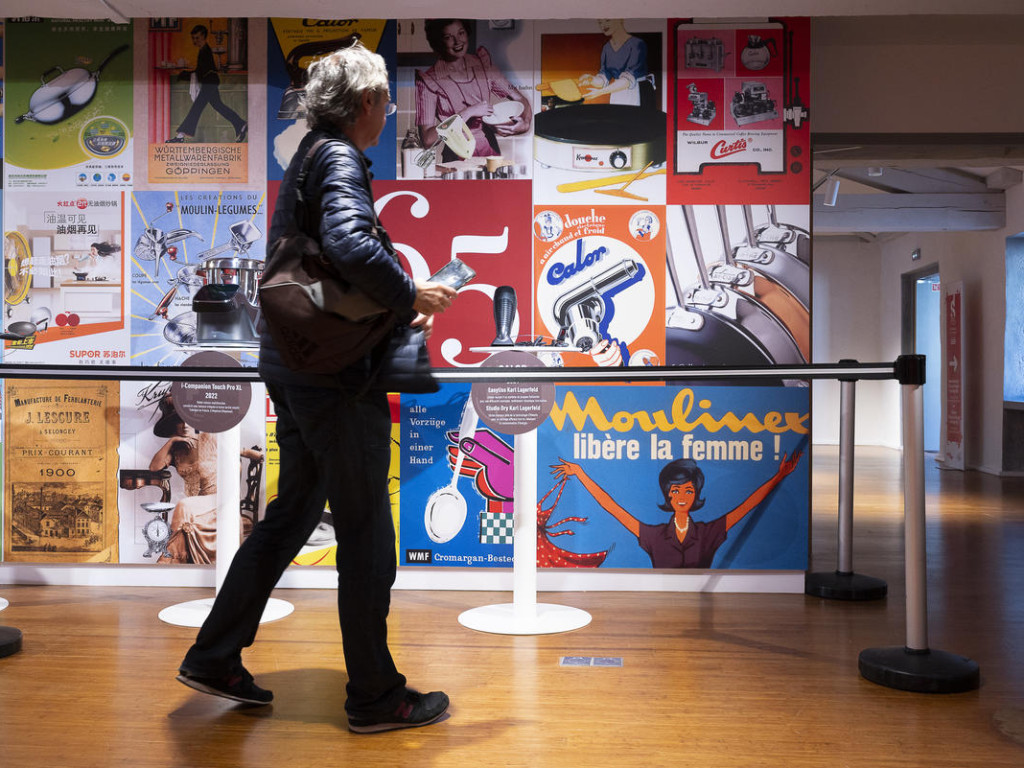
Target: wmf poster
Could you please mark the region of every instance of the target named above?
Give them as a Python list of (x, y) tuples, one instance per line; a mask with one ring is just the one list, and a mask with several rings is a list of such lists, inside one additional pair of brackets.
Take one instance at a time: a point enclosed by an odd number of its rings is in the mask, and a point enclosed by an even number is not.
[(211, 348), (236, 356), (243, 365), (256, 365), (259, 343), (257, 286), (266, 252), (265, 196), (262, 191), (249, 190), (171, 191), (136, 192), (132, 195), (131, 302), (131, 360), (133, 365), (176, 365), (196, 352)]
[(669, 22), (670, 105), (668, 202), (678, 203), (807, 203), (811, 167), (809, 138), (809, 24), (806, 18), (788, 18), (759, 23), (695, 23), (683, 19)]
[(264, 386), (254, 383), (251, 404), (238, 428), (240, 435), (239, 475), (235, 478), (218, 477), (218, 434), (199, 431), (182, 420), (175, 408), (168, 381), (125, 382), (121, 386), (121, 425), (116, 472), (120, 515), (120, 562), (202, 564), (216, 562), (217, 490), (220, 483), (239, 483), (239, 527), (244, 538), (262, 516), (265, 505), (265, 459), (267, 451)]
[(564, 365), (628, 366), (661, 365), (664, 358), (665, 223), (663, 206), (638, 207), (534, 206), (535, 306), (534, 328), (560, 353)]
[(642, 203), (661, 204), (665, 202), (666, 134), (663, 39), (663, 21), (637, 19), (548, 21), (538, 25), (537, 74), (534, 97), (534, 203), (585, 204), (600, 205)]
[[(268, 94), (267, 117), (267, 176), (269, 180), (280, 180), (306, 131), (304, 95), (308, 68), (313, 61), (357, 41), (370, 50), (381, 54), (387, 62), (394, 102), (395, 22), (377, 19), (339, 19), (271, 18), (267, 39), (267, 88)], [(394, 179), (394, 149), (396, 143), (396, 117), (388, 119), (378, 144), (366, 150), (377, 179)]]
[(398, 36), (398, 176), (407, 179), (530, 179), (533, 117), (534, 53), (533, 22), (520, 20), (417, 19), (401, 21)]
[[(634, 389), (620, 386), (559, 387), (551, 417), (538, 429), (538, 536), (553, 548), (590, 559), (580, 564), (614, 568), (806, 569), (809, 514), (809, 401), (807, 389), (745, 387), (651, 388), (639, 402)], [(572, 559), (563, 556), (559, 564), (572, 565)]]
[(122, 365), (127, 363), (127, 333), (125, 323), (125, 263), (123, 249), (125, 191), (94, 189), (65, 192), (33, 189), (5, 195), (4, 286), (4, 330), (17, 338), (5, 342), (5, 360), (12, 362), (37, 362), (90, 365)]
[(512, 437), (494, 431), (480, 423), (470, 397), (468, 384), (445, 384), (438, 393), (403, 397), (401, 404), (401, 465), (402, 481), (399, 563), (405, 565), (508, 567), (512, 565), (514, 452)]
[(250, 20), (242, 18), (159, 18), (149, 19), (145, 39), (147, 88), (144, 127), (148, 152), (148, 184), (246, 184), (249, 180), (250, 98), (249, 83), (252, 72), (250, 57)]
[(377, 211), (406, 267), (415, 278), (426, 279), (454, 257), (459, 257), (476, 272), (476, 279), (460, 289), (458, 297), (449, 310), (434, 316), (434, 331), (429, 343), (433, 366), (479, 365), (490, 353), (474, 350), (491, 345), (496, 336), (493, 301), (497, 287), (508, 286), (515, 292), (519, 306), (511, 332), (530, 338), (531, 301), (530, 184), (526, 181), (480, 181), (452, 185), (425, 181), (394, 181), (374, 182)]
[(18, 562), (117, 562), (117, 523), (116, 457), (119, 432), (118, 385), (113, 383), (25, 382), (5, 382), (4, 560)]
[(41, 19), (7, 22), (5, 48), (7, 62), (4, 99), (5, 185), (8, 189), (48, 187), (68, 189), (130, 185), (133, 180), (132, 157), (132, 63), (130, 26), (102, 20)]

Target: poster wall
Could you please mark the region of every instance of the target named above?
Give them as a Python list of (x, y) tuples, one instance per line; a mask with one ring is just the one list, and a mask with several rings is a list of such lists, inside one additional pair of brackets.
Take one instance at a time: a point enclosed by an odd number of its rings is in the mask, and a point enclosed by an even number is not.
[[(428, 350), (438, 368), (475, 368), (500, 348), (525, 348), (550, 366), (798, 365), (810, 360), (809, 20), (767, 17), (761, 21), (698, 23), (691, 19), (336, 19), (165, 17), (118, 25), (100, 21), (9, 19), (3, 30), (4, 251), (3, 362), (176, 368), (206, 350), (222, 351), (249, 368), (258, 364), (259, 285), (280, 181), (306, 129), (303, 98), (308, 68), (318, 57), (357, 41), (384, 56), (395, 111), (369, 149), (376, 208), (406, 270), (423, 280), (457, 257), (477, 272), (450, 310), (436, 316)], [(539, 563), (545, 567), (798, 569), (804, 566), (808, 515), (805, 382), (783, 378), (741, 385), (724, 380), (693, 387), (679, 385), (560, 387), (554, 416), (541, 426)], [(154, 563), (172, 560), (165, 545), (186, 522), (210, 523), (208, 473), (212, 435), (181, 435), (166, 420), (166, 382), (123, 383), (104, 393), (121, 425), (105, 443), (103, 515), (75, 489), (14, 496), (5, 481), (5, 515), (16, 498), (20, 523), (5, 526), (11, 556)], [(402, 565), (507, 567), (511, 562), (513, 439), (478, 423), (466, 384), (447, 383), (436, 395), (393, 397), (392, 499)], [(708, 556), (673, 565), (651, 559), (628, 520), (663, 528), (671, 517), (657, 479), (667, 464), (696, 461), (708, 503), (692, 515), (693, 532), (747, 505)], [(276, 492), (275, 415), (262, 394), (245, 419), (239, 482), (255, 521)], [(40, 542), (43, 515), (73, 503), (87, 510), (59, 531), (88, 530), (89, 545)], [(302, 566), (334, 564), (333, 511), (325, 506), (322, 521), (294, 561)], [(217, 542), (197, 536), (183, 562), (212, 562)], [(637, 416), (627, 428), (596, 426), (598, 414), (652, 414), (652, 427)], [(5, 480), (26, 483), (27, 457), (7, 455)], [(611, 444), (641, 448), (609, 459), (603, 451)], [(682, 402), (702, 417), (676, 424)], [(718, 455), (711, 446), (721, 441), (747, 453)], [(782, 471), (769, 494), (747, 503)]]

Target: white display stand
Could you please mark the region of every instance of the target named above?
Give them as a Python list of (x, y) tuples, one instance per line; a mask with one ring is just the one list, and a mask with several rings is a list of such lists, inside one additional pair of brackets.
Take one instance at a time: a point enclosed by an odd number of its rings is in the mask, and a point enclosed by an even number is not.
[(6, 600), (0, 597), (0, 611), (4, 610), (9, 604), (10, 603)]
[(537, 496), (536, 492), (537, 472), (537, 439), (535, 430), (514, 436), (514, 526), (513, 549), (513, 602), (479, 607), (465, 611), (458, 617), (459, 623), (470, 629), (491, 633), (513, 635), (532, 635), (565, 632), (581, 628), (591, 623), (591, 615), (583, 610), (554, 604), (539, 604), (536, 599), (537, 585), (536, 549), (537, 537)]
[[(231, 562), (238, 549), (240, 534), (240, 492), (237, 480), (241, 441), (239, 428), (235, 427), (217, 434), (217, 466), (218, 488), (217, 517), (216, 592), (220, 590)], [(188, 627), (200, 627), (209, 614), (215, 598), (204, 598), (168, 606), (159, 613), (160, 620), (173, 625)], [(294, 606), (287, 601), (272, 598), (268, 601), (261, 618), (261, 624), (283, 618), (293, 612)]]

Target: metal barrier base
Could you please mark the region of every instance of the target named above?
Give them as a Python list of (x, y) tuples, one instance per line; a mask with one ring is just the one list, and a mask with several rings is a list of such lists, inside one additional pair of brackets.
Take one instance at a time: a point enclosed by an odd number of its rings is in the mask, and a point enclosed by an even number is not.
[(22, 632), (12, 627), (0, 626), (0, 658), (6, 657), (16, 653), (22, 649)]
[(836, 571), (808, 573), (805, 577), (805, 593), (813, 596), (830, 599), (855, 601), (874, 600), (884, 598), (887, 594), (887, 584), (884, 580), (859, 574)]
[(858, 666), (861, 675), (869, 681), (892, 688), (919, 693), (959, 693), (977, 689), (980, 684), (980, 670), (977, 663), (968, 658), (940, 650), (915, 651), (904, 647), (867, 648), (860, 653)]

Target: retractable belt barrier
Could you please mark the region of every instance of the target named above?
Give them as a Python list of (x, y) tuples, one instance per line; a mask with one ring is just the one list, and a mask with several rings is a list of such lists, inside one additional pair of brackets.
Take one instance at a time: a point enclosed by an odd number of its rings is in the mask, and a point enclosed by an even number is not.
[[(853, 385), (858, 380), (897, 380), (901, 386), (906, 584), (906, 645), (865, 649), (859, 656), (859, 671), (867, 680), (890, 687), (915, 692), (945, 693), (972, 690), (980, 685), (980, 672), (976, 661), (952, 653), (929, 648), (927, 633), (926, 560), (922, 385), (925, 381), (925, 357), (907, 354), (890, 363), (859, 363), (845, 360), (838, 363), (764, 367), (740, 366), (609, 368), (570, 367), (462, 368), (434, 370), (435, 378), (442, 382), (534, 381), (569, 383), (619, 382), (696, 382), (702, 379), (749, 381), (834, 379), (841, 382), (840, 506), (839, 561), (836, 573), (838, 584), (816, 574), (807, 575), (808, 593), (845, 599), (867, 599), (857, 591), (863, 582), (852, 570)], [(211, 367), (161, 368), (126, 366), (92, 367), (0, 364), (0, 379), (45, 379), (166, 381), (259, 381), (256, 369)], [(21, 646), (21, 632), (9, 627), (0, 627), (0, 657), (18, 651)], [(885, 583), (870, 579), (868, 597), (878, 597)], [(524, 580), (535, 589), (535, 579)]]

